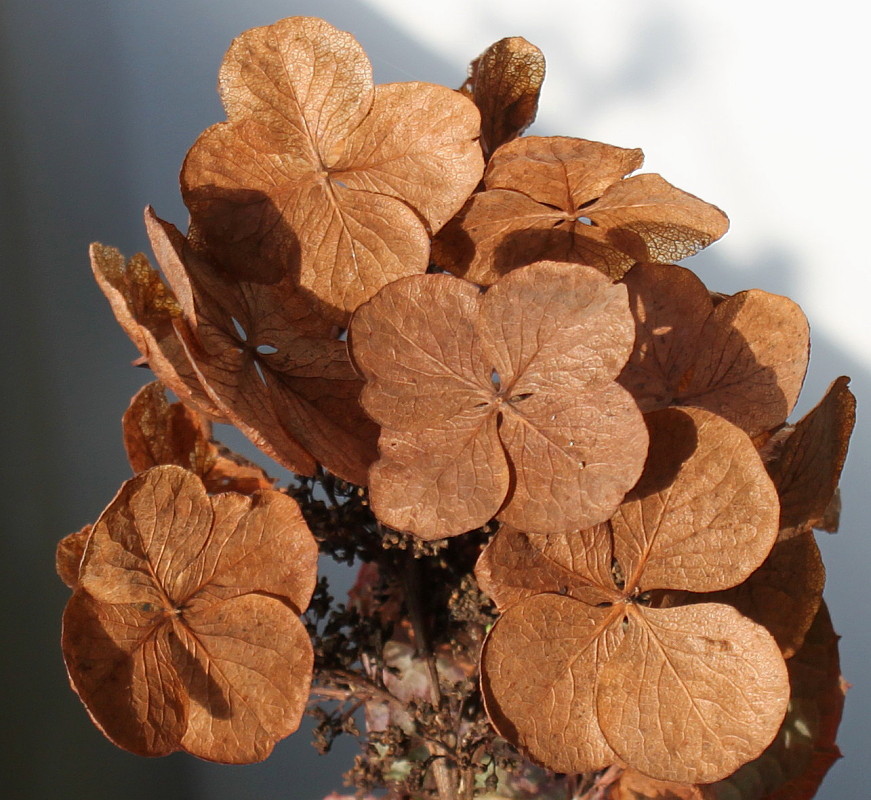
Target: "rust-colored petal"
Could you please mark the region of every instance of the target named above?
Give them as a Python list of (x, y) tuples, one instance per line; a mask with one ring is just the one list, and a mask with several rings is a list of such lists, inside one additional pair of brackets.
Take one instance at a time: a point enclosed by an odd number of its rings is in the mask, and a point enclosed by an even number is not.
[(594, 268), (553, 262), (540, 262), (529, 268), (515, 271), (490, 288), (484, 295), (480, 308), (479, 334), (482, 348), (498, 374), (500, 387), (506, 397), (542, 391), (588, 391), (606, 387), (620, 372), (633, 349), (634, 327), (623, 286), (613, 284)]
[(630, 177), (611, 186), (594, 202), (582, 209), (583, 215), (593, 224), (606, 230), (607, 239), (614, 247), (638, 262), (674, 262), (693, 255), (723, 236), (728, 229), (728, 218), (721, 210), (688, 193), (674, 187), (657, 174), (645, 174)]
[(190, 697), (188, 726), (180, 742), (183, 749), (202, 758), (225, 763), (249, 763), (266, 759), (277, 741), (298, 729), (308, 699), (313, 660), (312, 646), (305, 628), (295, 612), (276, 598), (257, 594), (246, 594), (218, 603), (202, 603), (194, 601), (177, 628), (178, 636), (173, 639), (173, 657), (181, 683)]
[(666, 588), (706, 591), (731, 587), (744, 580), (764, 561), (776, 539), (779, 508), (776, 492), (748, 435), (724, 419), (701, 409), (686, 408), (657, 411), (646, 416), (651, 438), (650, 450), (644, 474), (612, 519), (615, 555), (625, 574), (627, 591)]
[(479, 115), (474, 106), (446, 87), (420, 82), (377, 85), (370, 113), (348, 140), (341, 156), (327, 163), (333, 180), (352, 188), (396, 198), (411, 206), (424, 218), (431, 234), (436, 233), (462, 206), (480, 179), (483, 169), (481, 149), (477, 141), (480, 128)]
[(545, 75), (545, 59), (540, 49), (521, 37), (508, 37), (500, 40), (489, 47), (469, 65), (469, 76), (460, 91), (474, 101), (481, 113), (481, 144), (485, 157), (489, 157), (499, 146), (517, 137), (534, 121), (538, 107), (539, 95)]
[[(512, 605), (535, 595), (545, 593), (566, 594), (593, 606), (604, 601), (613, 601), (620, 598), (610, 578), (611, 564), (610, 547), (601, 546), (601, 535), (611, 536), (605, 524), (589, 531), (563, 536), (532, 537), (507, 525), (503, 525), (484, 549), (476, 564), (475, 576), (480, 587), (493, 601), (500, 612)], [(565, 551), (565, 555), (557, 560), (547, 556), (551, 550)], [(566, 562), (572, 565), (571, 570), (561, 565)], [(535, 545), (530, 538), (540, 540)]]
[(825, 582), (825, 571), (820, 553), (811, 530), (788, 539), (776, 542), (764, 563), (743, 582), (732, 588), (723, 591), (697, 594), (685, 593), (676, 598), (674, 602), (715, 602), (728, 604), (767, 629), (779, 644), (784, 658), (790, 658), (802, 644), (806, 633), (818, 611)]
[(124, 444), (131, 467), (136, 474), (158, 464), (177, 464), (203, 477), (214, 461), (214, 447), (211, 443), (211, 425), (195, 411), (179, 403), (170, 404), (166, 397), (163, 385), (156, 381), (145, 386), (134, 396), (122, 419)]
[[(649, 441), (643, 418), (630, 394), (612, 382), (597, 392), (537, 392), (516, 402), (505, 403), (499, 434), (508, 455), (513, 475), (513, 490), (498, 516), (500, 520), (531, 533), (542, 534), (564, 533), (589, 527), (609, 518), (641, 474)], [(525, 374), (518, 384), (527, 384)]]
[(456, 415), (441, 427), (406, 433), (384, 429), (379, 442), (381, 457), (371, 468), (369, 487), (372, 510), (382, 522), (398, 530), (409, 531), (427, 540), (460, 534), (483, 525), (495, 515), (503, 501), (509, 485), (508, 466), (499, 440), (495, 415), (486, 408), (472, 410)]
[(771, 743), (783, 719), (789, 699), (787, 670), (777, 645), (766, 630), (726, 605), (702, 604), (670, 609), (629, 607), (629, 623), (621, 642), (601, 670), (596, 691), (596, 710), (603, 735), (622, 761), (657, 779), (704, 784), (724, 777), (758, 755)]
[(59, 541), (56, 550), (56, 570), (59, 576), (69, 588), (76, 589), (78, 585), (80, 567), (85, 547), (91, 532), (92, 527), (89, 523), (79, 531), (69, 534)]
[(178, 573), (173, 594), (180, 598), (196, 597), (199, 603), (212, 596), (217, 601), (255, 591), (276, 595), (286, 600), (301, 614), (307, 607), (316, 582), (318, 549), (296, 502), (284, 493), (264, 490), (248, 497), (233, 493), (220, 494), (211, 499), (214, 515), (214, 522), (207, 539)]
[(675, 404), (702, 407), (721, 415), (754, 436), (782, 424), (794, 406), (807, 368), (809, 341), (808, 323), (799, 307), (787, 298), (757, 290), (738, 293), (714, 305), (704, 295), (702, 283), (690, 273), (675, 266), (638, 265), (623, 279), (630, 291), (630, 306), (636, 318), (639, 345), (619, 381), (632, 392), (645, 412)]
[(229, 120), (205, 131), (190, 150), (181, 173), (182, 193), (205, 249), (233, 275), (271, 284), (289, 277), (322, 315), (343, 326), (353, 311), (386, 284), (405, 275), (425, 272), (428, 262), (429, 230), (436, 231), (459, 209), (480, 178), (484, 166), (478, 144), (479, 116), (474, 104), (454, 91), (424, 83), (397, 84), (373, 88), (370, 66), (357, 42), (321, 20), (298, 17), (246, 32), (235, 40), (222, 67), (220, 85)]
[(619, 616), (614, 607), (596, 608), (569, 597), (543, 593), (510, 607), (496, 623), (485, 641), (481, 659), (481, 686), (487, 713), (496, 730), (529, 757), (556, 772), (579, 773), (601, 769), (614, 761), (614, 754), (600, 731), (595, 708), (596, 675), (619, 638)]
[(116, 318), (159, 380), (171, 389), (182, 401), (196, 407), (211, 418), (222, 419), (222, 415), (213, 404), (203, 389), (179, 339), (175, 324), (181, 324), (181, 309), (172, 294), (165, 286), (144, 255), (138, 254), (127, 260), (114, 248), (95, 243), (90, 248), (91, 265), (98, 284), (108, 299)]
[(481, 285), (493, 284), (513, 270), (540, 261), (554, 261), (592, 265), (608, 276), (615, 278), (622, 276), (634, 263), (629, 256), (616, 250), (608, 243), (600, 230), (584, 225), (577, 225), (561, 210), (541, 203), (516, 190), (493, 189), (473, 195), (456, 217), (447, 224), (433, 241), (432, 260), (440, 267)]
[(81, 589), (68, 602), (64, 615), (62, 641), (64, 657), (71, 683), (97, 726), (116, 745), (139, 755), (160, 756), (176, 750), (187, 725), (187, 699), (171, 661), (168, 623), (161, 607), (128, 603), (111, 604), (100, 602)]
[[(370, 416), (385, 427), (412, 430), (436, 426), (478, 402), (488, 401), (493, 392), (491, 370), (478, 344), (475, 323), (480, 304), (480, 292), (474, 285), (443, 275), (429, 275), (393, 282), (356, 312), (350, 328), (350, 341), (354, 362), (367, 380), (360, 400)], [(480, 394), (480, 400), (471, 399)]]
[(818, 527), (823, 524), (826, 511), (835, 494), (855, 421), (855, 397), (848, 388), (849, 378), (841, 377), (832, 383), (823, 399), (789, 431), (787, 437), (777, 445), (774, 456), (766, 461), (766, 466), (777, 488), (781, 503), (780, 529), (799, 530), (811, 526)]
[(643, 162), (643, 152), (639, 149), (627, 149), (599, 142), (567, 137), (541, 137), (529, 136), (514, 141), (500, 148), (490, 161), (485, 176), (486, 189), (509, 189), (522, 192), (540, 203), (555, 207), (568, 214), (580, 210), (582, 206), (602, 196), (608, 188), (628, 174), (640, 168)]

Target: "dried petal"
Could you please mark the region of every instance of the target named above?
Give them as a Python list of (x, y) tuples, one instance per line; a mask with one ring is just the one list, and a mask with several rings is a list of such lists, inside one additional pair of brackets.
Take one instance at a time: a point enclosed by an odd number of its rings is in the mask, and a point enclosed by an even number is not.
[(698, 592), (722, 589), (739, 584), (763, 562), (776, 540), (779, 506), (775, 490), (748, 436), (729, 422), (701, 409), (667, 409), (646, 415), (652, 441), (644, 474), (612, 519), (616, 558), (625, 573), (627, 589), (683, 588)]
[(809, 337), (807, 321), (798, 306), (787, 298), (757, 290), (742, 292), (713, 306), (704, 286), (689, 271), (673, 266), (638, 264), (623, 280), (630, 292), (630, 305), (637, 323), (637, 346), (619, 382), (633, 394), (644, 412), (672, 405), (689, 405), (705, 408), (724, 417), (754, 436), (782, 424), (794, 406), (807, 368)]
[(59, 576), (69, 588), (74, 589), (78, 586), (80, 565), (86, 544), (91, 532), (92, 527), (89, 523), (79, 531), (69, 534), (59, 542), (56, 551), (56, 570)]
[(196, 242), (182, 238), (174, 227), (149, 214), (149, 231), (156, 252), (160, 252), (189, 283), (197, 325), (183, 334), (186, 351), (202, 383), (214, 402), (256, 445), (286, 467), (301, 474), (312, 474), (317, 461), (344, 480), (363, 485), (374, 454), (377, 429), (359, 407), (358, 398), (362, 385), (349, 360), (346, 344), (332, 337), (332, 326), (312, 313), (304, 299), (285, 283), (271, 285), (229, 280), (196, 249)]
[(539, 95), (545, 75), (545, 59), (540, 50), (522, 37), (507, 37), (493, 44), (470, 64), (469, 76), (460, 91), (474, 101), (481, 113), (481, 145), (486, 159), (501, 145), (516, 138), (534, 121), (538, 106)]
[[(362, 400), (368, 412), (384, 426), (380, 444), (381, 459), (372, 469), (371, 501), (383, 521), (428, 539), (458, 534), (482, 524), (502, 506), (499, 518), (533, 533), (556, 533), (593, 525), (607, 518), (639, 475), (647, 441), (646, 429), (631, 396), (612, 382), (631, 350), (632, 331), (622, 291), (592, 268), (543, 262), (512, 274), (482, 296), (468, 283), (443, 275), (416, 276), (390, 285), (356, 313), (349, 333), (355, 362), (368, 382)], [(509, 493), (506, 455), (514, 486)]]
[[(539, 594), (549, 593), (564, 594), (583, 601), (592, 606), (619, 598), (610, 577), (611, 569), (610, 547), (601, 545), (601, 537), (610, 537), (610, 529), (605, 523), (589, 531), (576, 534), (533, 537), (504, 524), (482, 552), (475, 567), (475, 576), (480, 587), (493, 601), (500, 612), (517, 602)], [(547, 540), (533, 545), (530, 538)], [(558, 550), (562, 551), (554, 557), (547, 557)], [(564, 563), (572, 564), (570, 569), (564, 567)]]
[(788, 677), (779, 649), (767, 632), (726, 605), (708, 604), (661, 610), (631, 606), (630, 621), (623, 639), (601, 671), (596, 692), (596, 708), (601, 729), (608, 743), (622, 760), (654, 778), (691, 783), (718, 781), (761, 753), (775, 736), (786, 712)]
[(176, 324), (181, 324), (181, 309), (171, 292), (167, 289), (144, 255), (138, 254), (126, 261), (118, 250), (94, 242), (90, 249), (91, 265), (98, 284), (108, 299), (116, 318), (159, 380), (167, 386), (184, 402), (193, 406), (212, 418), (219, 419), (223, 418), (202, 387), (179, 339)]
[(729, 226), (726, 216), (718, 209), (672, 186), (657, 175), (624, 176), (640, 167), (644, 158), (640, 150), (629, 150), (586, 140), (561, 137), (527, 137), (509, 142), (494, 153), (484, 177), (486, 191), (473, 195), (452, 223), (446, 226), (434, 243), (433, 259), (439, 266), (478, 283), (490, 284), (511, 270), (539, 260), (563, 260), (592, 265), (614, 279), (620, 278), (636, 261), (669, 261), (689, 256), (721, 237)]
[(614, 754), (601, 733), (596, 715), (594, 693), (597, 674), (613, 647), (613, 625), (619, 625), (622, 614), (611, 608), (595, 608), (568, 597), (543, 593), (510, 607), (497, 622), (486, 639), (481, 657), (482, 691), (488, 716), (500, 734), (553, 771), (569, 773), (588, 772), (603, 768), (614, 761)]
[(780, 525), (782, 530), (800, 530), (809, 526), (819, 527), (834, 496), (846, 456), (849, 439), (855, 422), (855, 398), (848, 388), (849, 379), (841, 376), (832, 384), (819, 404), (801, 419), (777, 448), (776, 455), (767, 462), (767, 468), (778, 490), (782, 507)]
[(815, 617), (820, 606), (825, 580), (825, 571), (819, 550), (811, 530), (786, 540), (777, 541), (763, 564), (744, 581), (731, 589), (699, 594), (683, 593), (672, 602), (682, 604), (689, 602), (714, 602), (728, 604), (767, 629), (779, 644), (784, 658), (790, 659), (803, 642), (805, 634)]

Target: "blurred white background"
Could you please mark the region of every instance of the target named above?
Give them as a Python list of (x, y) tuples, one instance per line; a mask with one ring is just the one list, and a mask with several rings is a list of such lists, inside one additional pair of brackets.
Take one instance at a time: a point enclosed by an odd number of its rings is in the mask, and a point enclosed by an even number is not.
[(865, 591), (871, 567), (869, 476), (871, 315), (867, 309), (869, 142), (867, 11), (861, 4), (732, 0), (728, 4), (674, 0), (413, 2), (398, 0), (247, 0), (152, 0), (148, 4), (87, 0), (5, 0), (0, 8), (0, 208), (2, 432), (2, 685), (12, 707), (3, 714), (5, 780), (12, 798), (173, 798), (318, 800), (340, 784), (340, 773), (350, 765), (352, 746), (319, 761), (301, 732), (279, 746), (268, 763), (249, 768), (221, 768), (178, 755), (150, 762), (120, 753), (96, 732), (67, 686), (57, 643), (65, 589), (52, 573), (56, 539), (96, 518), (128, 473), (120, 441), (119, 416), (148, 374), (128, 367), (134, 353), (90, 277), (85, 248), (97, 239), (130, 253), (147, 248), (140, 215), (147, 202), (178, 225), (187, 220), (178, 196), (177, 171), (187, 149), (202, 129), (224, 117), (214, 89), (221, 56), (232, 38), (244, 29), (296, 14), (317, 15), (356, 35), (371, 57), (378, 81), (423, 80), (459, 86), (469, 60), (502, 36), (522, 35), (543, 49), (549, 65), (534, 133), (578, 136), (645, 150), (646, 169), (726, 210), (733, 224), (724, 240), (688, 262), (713, 289), (728, 292), (754, 287), (789, 295), (802, 305), (812, 324), (813, 357), (799, 413), (813, 406), (836, 375), (852, 375), (860, 416), (844, 476), (842, 533), (820, 538), (828, 569), (826, 594), (841, 641), (842, 669), (852, 686), (839, 739), (846, 758), (833, 768), (818, 798), (863, 798), (871, 711), (871, 644)]

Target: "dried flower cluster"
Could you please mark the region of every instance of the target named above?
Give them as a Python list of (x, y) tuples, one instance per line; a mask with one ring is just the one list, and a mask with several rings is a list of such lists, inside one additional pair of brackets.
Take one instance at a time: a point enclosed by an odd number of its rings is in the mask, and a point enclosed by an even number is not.
[[(90, 252), (94, 273), (120, 323), (158, 379), (136, 395), (123, 419), (124, 441), (134, 474), (95, 523), (65, 538), (58, 548), (58, 571), (74, 592), (64, 615), (63, 650), (71, 681), (96, 724), (115, 744), (152, 757), (179, 750), (227, 764), (259, 760), (298, 725), (305, 707), (319, 720), (315, 743), (324, 751), (341, 732), (358, 733), (357, 709), (365, 709), (366, 741), (349, 778), (361, 793), (387, 786), (394, 798), (714, 798), (739, 775), (763, 774), (756, 798), (810, 798), (838, 751), (834, 743), (842, 699), (834, 634), (821, 601), (824, 573), (812, 530), (837, 525), (837, 487), (856, 407), (844, 377), (803, 420), (788, 424), (808, 366), (809, 325), (793, 301), (759, 290), (719, 296), (676, 262), (723, 236), (729, 224), (721, 210), (640, 169), (642, 152), (575, 138), (520, 136), (534, 119), (544, 74), (542, 53), (522, 38), (503, 39), (475, 60), (460, 91), (418, 82), (373, 86), (369, 62), (354, 38), (315, 18), (292, 18), (241, 34), (228, 51), (218, 81), (227, 117), (197, 138), (183, 165), (180, 185), (191, 219), (186, 235), (147, 209), (145, 223), (159, 267), (96, 243)], [(230, 423), (297, 477), (286, 488), (212, 439), (211, 421)], [(338, 603), (317, 573), (318, 552), (362, 567), (347, 603)]]

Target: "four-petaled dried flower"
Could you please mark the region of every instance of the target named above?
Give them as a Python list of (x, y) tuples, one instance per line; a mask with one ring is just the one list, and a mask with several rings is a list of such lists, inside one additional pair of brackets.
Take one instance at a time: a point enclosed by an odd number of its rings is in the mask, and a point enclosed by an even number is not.
[[(63, 648), (70, 679), (97, 725), (119, 746), (147, 756), (182, 750), (214, 761), (258, 761), (300, 723), (314, 670), (318, 693), (339, 703), (333, 713), (316, 706), (320, 738), (354, 729), (354, 709), (368, 708), (369, 746), (351, 773), (360, 792), (388, 783), (404, 796), (471, 796), (478, 787), (515, 800), (578, 794), (561, 777), (521, 760), (518, 751), (555, 771), (587, 774), (584, 797), (713, 797), (725, 776), (771, 757), (784, 769), (771, 800), (807, 798), (837, 754), (833, 741), (840, 713), (836, 641), (820, 601), (825, 575), (811, 528), (837, 528), (839, 478), (855, 416), (855, 400), (841, 377), (818, 406), (794, 426), (787, 424), (807, 369), (808, 325), (795, 303), (759, 290), (716, 296), (677, 261), (722, 237), (729, 222), (719, 209), (640, 169), (642, 151), (568, 137), (520, 137), (535, 117), (545, 70), (542, 52), (521, 37), (503, 38), (473, 61), (460, 91), (418, 82), (374, 86), (368, 60), (356, 40), (319, 19), (296, 17), (248, 31), (232, 42), (218, 82), (227, 117), (197, 138), (181, 170), (182, 195), (192, 218), (184, 233), (146, 209), (146, 227), (162, 276), (144, 257), (93, 244), (91, 267), (119, 322), (159, 380), (138, 392), (124, 417), (124, 442), (134, 473), (97, 521), (66, 537), (57, 548), (57, 571), (74, 592), (64, 615)], [(297, 477), (285, 493), (263, 471), (212, 440), (211, 422), (228, 422)], [(339, 559), (365, 562), (352, 603), (335, 607), (323, 581), (302, 625), (316, 583), (318, 549)], [(801, 725), (818, 751), (796, 753), (791, 731)], [(496, 519), (502, 527), (481, 552)]]

